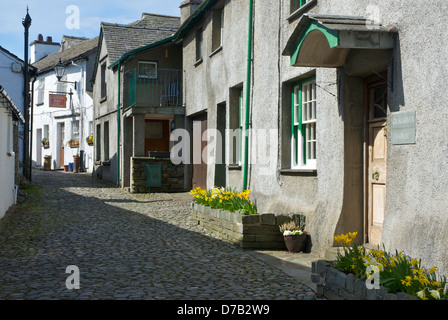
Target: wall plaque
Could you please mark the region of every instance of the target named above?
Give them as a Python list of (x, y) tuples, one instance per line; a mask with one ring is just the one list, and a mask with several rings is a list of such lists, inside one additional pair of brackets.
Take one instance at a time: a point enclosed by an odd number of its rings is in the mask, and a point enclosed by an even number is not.
[(392, 144), (395, 145), (411, 144), (415, 144), (416, 136), (416, 111), (412, 111), (408, 112), (396, 113), (392, 114), (391, 122), (392, 124)]

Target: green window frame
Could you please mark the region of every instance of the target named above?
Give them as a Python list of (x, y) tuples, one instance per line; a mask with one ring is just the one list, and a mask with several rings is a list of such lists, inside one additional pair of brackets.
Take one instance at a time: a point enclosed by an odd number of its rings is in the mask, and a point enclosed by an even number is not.
[(317, 105), (316, 92), (316, 80), (314, 76), (295, 83), (292, 87), (291, 100), (291, 168), (302, 169), (316, 169), (316, 149), (317, 145), (316, 134), (316, 125), (317, 121), (316, 116)]

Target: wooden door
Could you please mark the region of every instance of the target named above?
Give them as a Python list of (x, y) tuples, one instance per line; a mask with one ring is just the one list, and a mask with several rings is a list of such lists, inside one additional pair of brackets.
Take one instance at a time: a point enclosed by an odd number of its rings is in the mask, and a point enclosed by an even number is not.
[(169, 120), (154, 120), (145, 120), (145, 154), (146, 158), (149, 154), (148, 151), (163, 152), (169, 152), (170, 133), (169, 130)]
[(60, 135), (59, 133), (60, 139), (60, 167), (63, 167), (64, 165), (64, 149), (65, 131), (65, 123), (61, 123), (60, 126)]
[(207, 120), (206, 115), (201, 116), (193, 120), (193, 164), (192, 181), (192, 185), (193, 189), (199, 187), (203, 189), (207, 189), (207, 164), (204, 159), (203, 155), (206, 154), (207, 142), (205, 138), (203, 139), (204, 132), (207, 130)]
[(367, 204), (367, 242), (374, 245), (380, 245), (384, 218), (386, 200), (387, 145), (387, 131), (386, 127), (387, 111), (387, 83), (385, 79), (381, 77), (375, 77), (368, 80), (366, 88), (368, 111), (367, 124), (366, 123), (367, 132), (367, 157), (366, 172), (367, 192), (366, 196)]

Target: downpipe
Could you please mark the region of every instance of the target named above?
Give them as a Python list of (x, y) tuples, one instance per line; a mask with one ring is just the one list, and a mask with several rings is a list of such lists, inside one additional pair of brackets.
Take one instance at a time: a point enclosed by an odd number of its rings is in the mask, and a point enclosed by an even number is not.
[(247, 189), (248, 171), (248, 161), (249, 139), (248, 135), (249, 125), (250, 100), (251, 82), (252, 53), (252, 44), (253, 22), (253, 4), (254, 0), (249, 0), (249, 10), (248, 33), (247, 63), (246, 86), (246, 93), (245, 116), (245, 125), (244, 146), (245, 144), (244, 153), (244, 157), (243, 180), (243, 191)]

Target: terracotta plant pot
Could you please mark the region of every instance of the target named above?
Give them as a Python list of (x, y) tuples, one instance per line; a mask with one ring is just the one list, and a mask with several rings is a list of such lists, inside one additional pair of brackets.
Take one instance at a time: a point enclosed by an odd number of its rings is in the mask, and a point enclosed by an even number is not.
[(80, 161), (80, 157), (78, 156), (73, 156), (74, 160), (73, 165), (73, 171), (74, 173), (78, 173)]
[(284, 236), (284, 238), (285, 244), (289, 252), (294, 253), (298, 253), (304, 251), (306, 247), (307, 243), (307, 233), (305, 232), (301, 235), (290, 235)]

